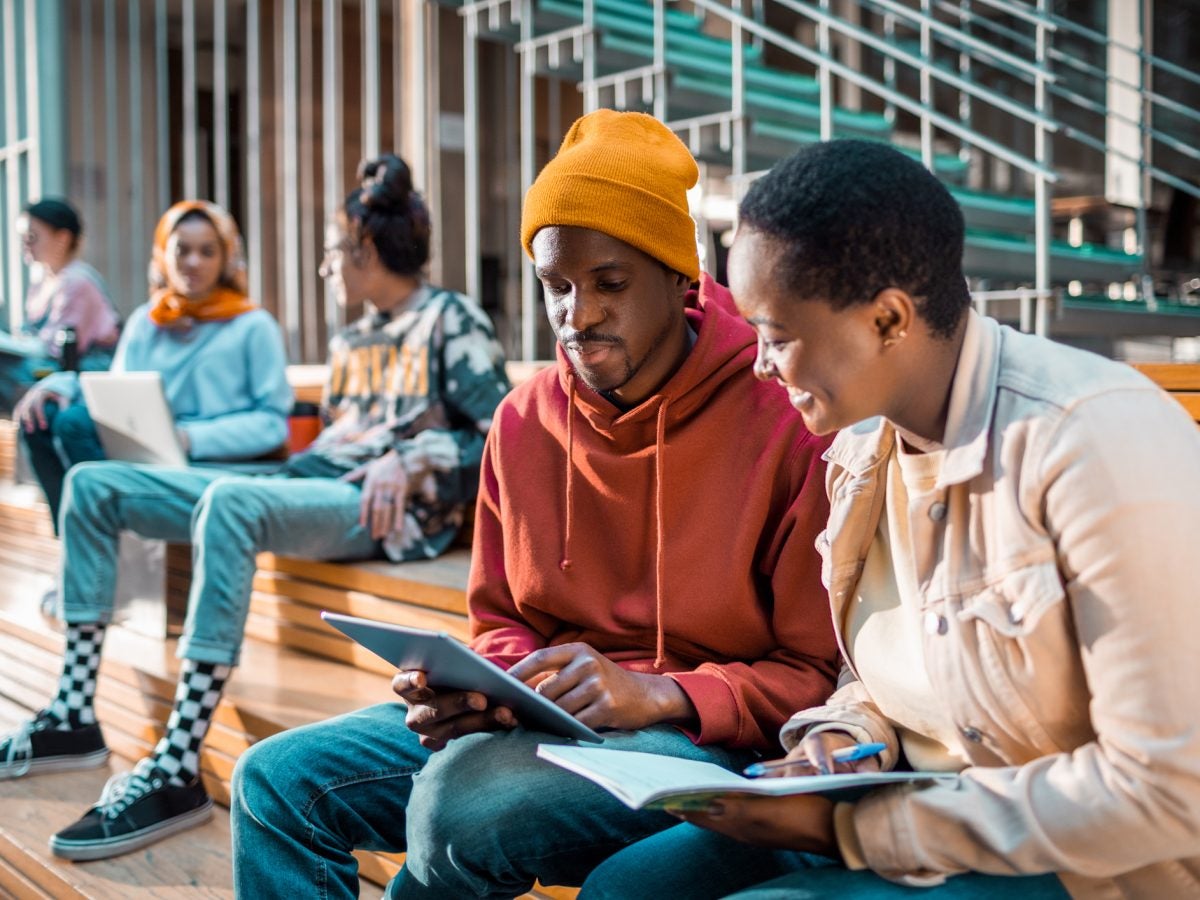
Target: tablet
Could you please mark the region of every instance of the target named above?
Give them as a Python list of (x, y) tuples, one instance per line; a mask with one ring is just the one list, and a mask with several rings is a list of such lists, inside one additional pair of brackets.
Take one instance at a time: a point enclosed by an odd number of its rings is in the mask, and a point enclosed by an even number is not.
[(495, 704), (509, 707), (525, 728), (596, 743), (604, 741), (602, 737), (551, 701), (448, 634), (375, 621), (324, 611), (320, 616), (332, 626), (398, 669), (420, 670), (427, 673), (429, 685), (444, 689), (476, 691), (485, 695)]

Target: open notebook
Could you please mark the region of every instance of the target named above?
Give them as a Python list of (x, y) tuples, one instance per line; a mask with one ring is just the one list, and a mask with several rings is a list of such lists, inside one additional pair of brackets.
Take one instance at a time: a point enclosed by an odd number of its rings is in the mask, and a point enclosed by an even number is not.
[(712, 763), (631, 751), (541, 744), (538, 748), (538, 756), (595, 782), (632, 808), (701, 807), (712, 797), (732, 793), (771, 795), (814, 793), (840, 800), (849, 800), (880, 786), (917, 781), (938, 781), (951, 783), (958, 778), (957, 774), (940, 772), (884, 772), (786, 777), (747, 778)]

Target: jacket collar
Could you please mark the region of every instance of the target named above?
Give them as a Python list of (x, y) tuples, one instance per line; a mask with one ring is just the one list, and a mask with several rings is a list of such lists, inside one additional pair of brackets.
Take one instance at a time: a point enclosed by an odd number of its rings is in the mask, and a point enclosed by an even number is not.
[[(999, 380), (1002, 335), (999, 323), (970, 310), (952, 387), (944, 443), (946, 453), (937, 482), (938, 489), (965, 482), (982, 473), (989, 445)], [(895, 439), (895, 427), (883, 417), (874, 417), (841, 430), (823, 458), (858, 478), (890, 456)]]

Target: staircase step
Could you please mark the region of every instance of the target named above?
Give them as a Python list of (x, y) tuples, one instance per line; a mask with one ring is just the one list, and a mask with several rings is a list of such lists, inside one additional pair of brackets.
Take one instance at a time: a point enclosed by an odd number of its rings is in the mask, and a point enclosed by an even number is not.
[[(685, 65), (694, 64), (697, 58), (723, 61), (727, 67), (733, 56), (731, 41), (703, 34), (667, 29), (665, 48), (668, 54), (668, 63)], [(597, 18), (597, 23), (603, 29), (601, 44), (605, 47), (618, 50), (648, 59), (653, 57), (653, 26), (645, 26), (618, 16), (601, 14)], [(743, 48), (745, 62), (755, 62), (761, 59), (761, 50), (748, 45)], [(544, 7), (558, 0), (543, 0)]]
[[(969, 276), (1030, 282), (1034, 275), (1035, 241), (1028, 235), (968, 229), (965, 242), (964, 271)], [(1057, 283), (1075, 279), (1096, 282), (1123, 281), (1137, 274), (1142, 266), (1142, 256), (1095, 244), (1084, 244), (1076, 248), (1064, 241), (1051, 241), (1050, 252), (1053, 276)]]
[[(694, 77), (706, 77), (723, 80), (727, 85), (731, 78), (731, 55), (727, 53), (705, 53), (668, 43), (664, 51), (668, 67), (678, 73), (675, 78), (688, 72)], [(810, 76), (767, 67), (749, 57), (743, 69), (747, 85), (765, 90), (782, 91), (798, 97), (815, 97), (818, 92), (817, 81)], [(646, 63), (653, 59), (653, 45), (647, 42), (632, 40), (617, 34), (605, 33), (600, 40), (600, 48), (626, 54)], [(678, 99), (672, 94), (671, 103)]]
[[(746, 109), (750, 114), (767, 118), (776, 117), (781, 113), (788, 115), (803, 127), (803, 122), (813, 126), (820, 121), (820, 104), (766, 90), (747, 89), (745, 93)], [(832, 115), (835, 133), (841, 136), (877, 136), (889, 134), (892, 127), (881, 114), (835, 108)], [(727, 99), (732, 99), (732, 87), (729, 83), (696, 77), (682, 73), (674, 77), (673, 84), (677, 89)]]
[[(820, 141), (820, 135), (814, 127), (801, 127), (791, 123), (769, 118), (757, 117), (750, 123), (750, 131), (753, 136), (768, 138), (792, 145), (788, 148), (780, 148), (780, 155), (784, 155), (802, 146)], [(934, 162), (937, 173), (943, 177), (957, 177), (966, 172), (967, 164), (955, 154), (936, 154)], [(834, 138), (847, 137), (864, 137), (841, 130), (837, 126), (837, 117), (835, 116)], [(920, 159), (919, 151), (896, 145), (897, 150), (915, 159)]]
[[(598, 21), (602, 17), (617, 17), (624, 21), (653, 28), (654, 18), (653, 5), (635, 0), (595, 0), (594, 8)], [(667, 28), (680, 32), (702, 33), (703, 19), (669, 6), (664, 11)], [(584, 6), (582, 0), (540, 0), (538, 7), (546, 12), (554, 12), (582, 22)]]
[(950, 187), (950, 191), (962, 210), (968, 228), (983, 231), (1002, 231), (1011, 233), (1032, 234), (1036, 224), (1036, 204), (1032, 198), (1001, 195), (969, 190), (957, 187)]

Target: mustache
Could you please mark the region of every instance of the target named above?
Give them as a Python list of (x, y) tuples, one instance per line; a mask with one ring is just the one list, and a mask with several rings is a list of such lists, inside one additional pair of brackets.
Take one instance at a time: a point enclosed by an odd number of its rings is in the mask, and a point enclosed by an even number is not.
[(564, 331), (558, 334), (558, 341), (565, 346), (584, 344), (606, 343), (618, 346), (622, 346), (625, 342), (619, 337), (592, 331), (580, 332), (576, 331), (568, 332)]

